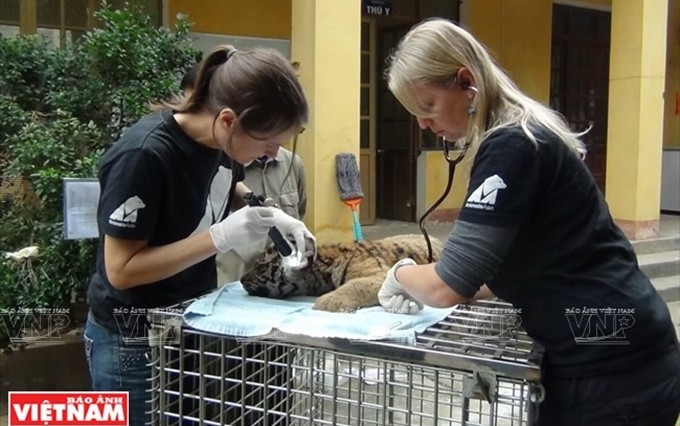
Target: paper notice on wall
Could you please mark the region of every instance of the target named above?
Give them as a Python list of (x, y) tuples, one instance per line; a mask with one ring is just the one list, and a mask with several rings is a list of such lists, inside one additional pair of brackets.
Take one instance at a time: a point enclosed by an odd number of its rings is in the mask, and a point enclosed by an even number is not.
[(64, 226), (63, 231), (65, 239), (75, 239), (98, 238), (97, 213), (97, 207), (100, 194), (100, 186), (97, 179), (79, 178), (68, 178), (63, 181), (64, 199)]

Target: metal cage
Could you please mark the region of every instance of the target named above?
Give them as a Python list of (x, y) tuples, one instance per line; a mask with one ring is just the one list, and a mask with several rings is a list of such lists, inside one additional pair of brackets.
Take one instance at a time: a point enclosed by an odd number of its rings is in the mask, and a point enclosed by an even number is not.
[(305, 336), (273, 333), (259, 339), (241, 339), (195, 330), (183, 325), (178, 310), (153, 312), (150, 316), (152, 344), (152, 410), (154, 424), (213, 425), (484, 425), (510, 426), (534, 424), (535, 402), (542, 398), (539, 369), (532, 361), (532, 342), (522, 330), (518, 315), (507, 304), (499, 302), (477, 302), (458, 307), (445, 319), (419, 335), (415, 346), (380, 342), (314, 338)]

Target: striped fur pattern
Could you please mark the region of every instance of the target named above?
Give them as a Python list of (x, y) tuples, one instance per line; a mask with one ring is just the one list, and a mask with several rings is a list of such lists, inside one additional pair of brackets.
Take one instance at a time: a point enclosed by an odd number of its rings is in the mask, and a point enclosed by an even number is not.
[[(317, 259), (301, 270), (294, 270), (283, 265), (281, 257), (274, 248), (269, 248), (250, 270), (242, 277), (241, 281), (245, 289), (250, 295), (274, 298), (285, 298), (295, 296), (318, 296), (313, 309), (335, 312), (352, 312), (359, 308), (379, 305), (377, 293), (385, 278), (388, 270), (398, 260), (408, 257), (412, 258), (419, 264), (427, 264), (427, 246), (423, 235), (416, 234), (391, 237), (373, 241), (365, 240), (357, 242), (319, 245)], [(442, 247), (440, 240), (431, 239), (435, 260), (440, 255)]]

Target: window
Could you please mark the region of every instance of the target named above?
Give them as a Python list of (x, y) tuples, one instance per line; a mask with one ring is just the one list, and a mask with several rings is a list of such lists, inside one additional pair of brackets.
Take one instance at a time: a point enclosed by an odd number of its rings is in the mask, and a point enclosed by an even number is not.
[(0, 35), (7, 37), (11, 37), (19, 33), (20, 23), (20, 0), (0, 0)]
[[(58, 47), (68, 42), (75, 41), (95, 24), (92, 19), (92, 12), (101, 5), (100, 0), (0, 0), (0, 36), (11, 37), (20, 33), (25, 34), (41, 34), (53, 47)], [(115, 10), (126, 6), (133, 7), (139, 7), (143, 12), (147, 13), (159, 27), (162, 23), (162, 0), (109, 0), (108, 2)]]
[(89, 0), (37, 0), (36, 5), (36, 14), (37, 34), (43, 35), (53, 46), (58, 47), (64, 45), (65, 43), (74, 41), (86, 33), (88, 26), (88, 8)]

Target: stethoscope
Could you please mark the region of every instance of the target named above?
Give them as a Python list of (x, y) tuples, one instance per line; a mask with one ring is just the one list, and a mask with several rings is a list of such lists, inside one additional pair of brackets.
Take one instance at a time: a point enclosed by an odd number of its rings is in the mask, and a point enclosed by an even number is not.
[(439, 138), (442, 141), (444, 158), (449, 165), (448, 178), (447, 185), (443, 193), (440, 197), (421, 217), (418, 222), (421, 232), (425, 238), (428, 250), (428, 263), (432, 263), (433, 261), (432, 245), (428, 234), (424, 226), (424, 221), (428, 215), (438, 207), (448, 195), (452, 187), (453, 179), (455, 172), (456, 165), (462, 161), (466, 154), (469, 146), (469, 143), (464, 144), (461, 148), (455, 149), (450, 148), (451, 143), (444, 137)]
[[(423, 214), (419, 220), (419, 227), (426, 241), (428, 252), (428, 263), (433, 263), (432, 245), (428, 234), (424, 226), (424, 221), (427, 216), (439, 206), (448, 195), (451, 189), (456, 165), (462, 161), (469, 147), (469, 141), (465, 142), (462, 147), (452, 150), (450, 143), (444, 136), (440, 138), (442, 143), (444, 156), (449, 165), (449, 173), (447, 185), (443, 193), (437, 201)], [(465, 90), (469, 90), (474, 91), (476, 97), (478, 90), (476, 87), (467, 84), (461, 87)], [(472, 102), (468, 108), (468, 114), (471, 116), (475, 114), (476, 109)], [(457, 154), (452, 154), (452, 151), (458, 151)]]

